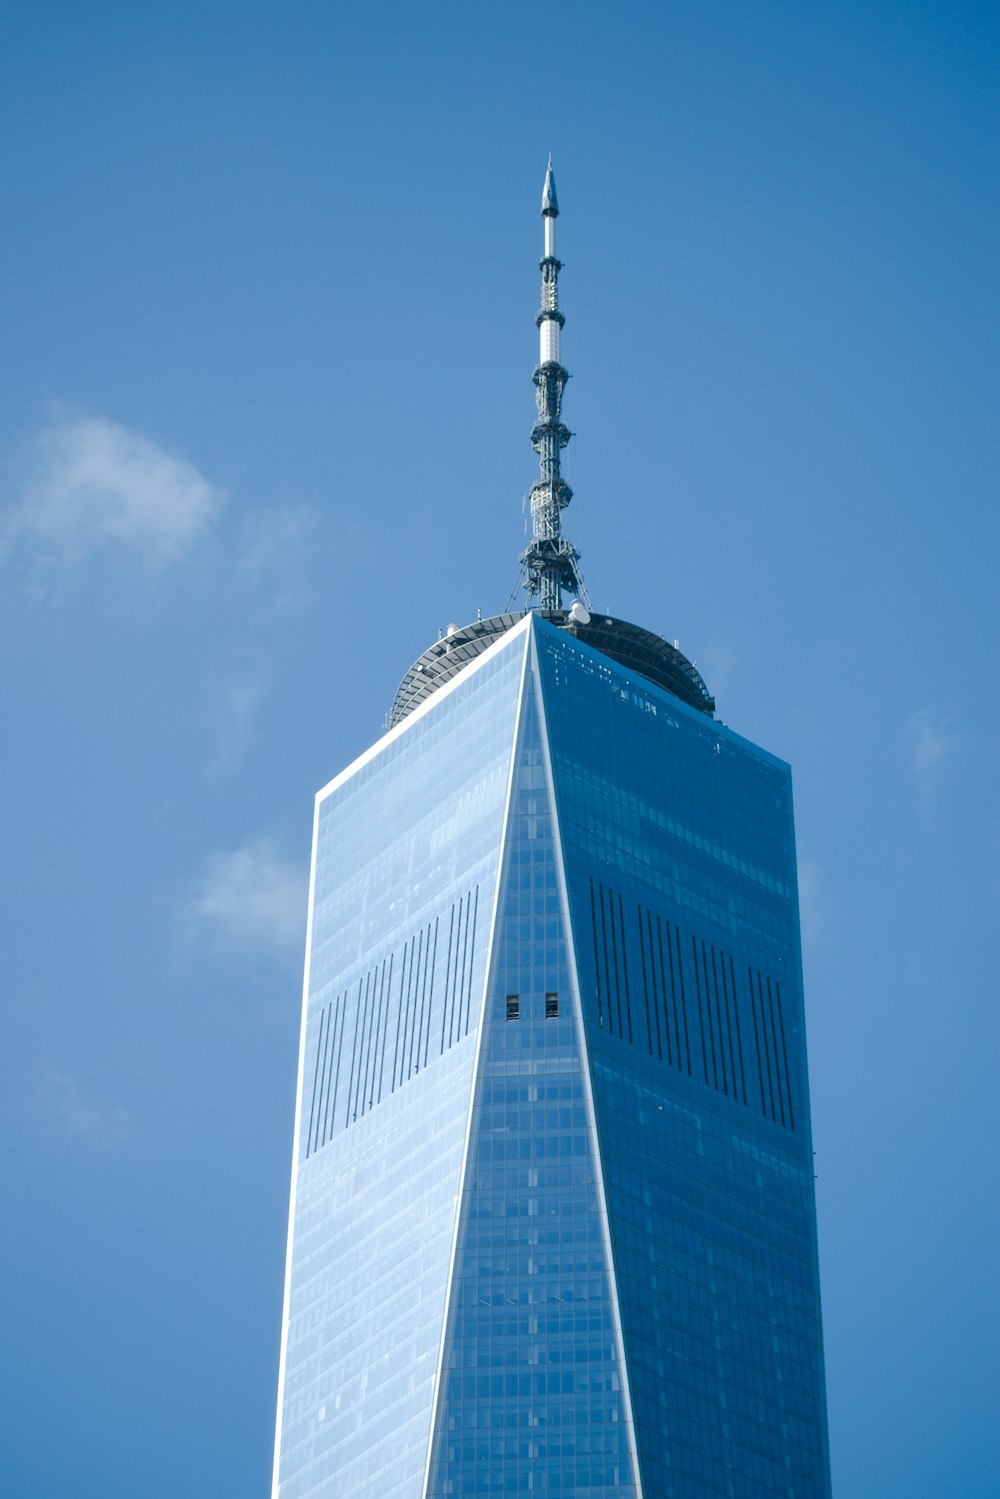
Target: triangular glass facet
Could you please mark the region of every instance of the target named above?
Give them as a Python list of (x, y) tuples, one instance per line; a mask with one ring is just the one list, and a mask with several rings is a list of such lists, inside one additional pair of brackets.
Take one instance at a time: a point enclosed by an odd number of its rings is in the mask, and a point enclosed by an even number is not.
[(428, 1496), (543, 1491), (601, 1499), (635, 1499), (634, 1471), (595, 1132), (554, 819), (535, 676), (529, 666), (524, 683), (519, 741), (506, 824), (504, 861), (458, 1230), (427, 1490)]

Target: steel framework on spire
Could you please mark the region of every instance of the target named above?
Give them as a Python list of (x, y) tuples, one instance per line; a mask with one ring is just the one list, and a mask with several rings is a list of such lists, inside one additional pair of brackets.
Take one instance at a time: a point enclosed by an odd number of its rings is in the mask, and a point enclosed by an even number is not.
[(561, 474), (560, 454), (572, 435), (562, 419), (562, 398), (569, 375), (560, 360), (560, 338), (565, 319), (558, 306), (558, 274), (562, 267), (554, 251), (554, 222), (559, 213), (554, 176), (550, 157), (544, 184), (541, 213), (545, 224), (545, 253), (539, 265), (542, 274), (541, 305), (536, 320), (540, 336), (540, 358), (533, 375), (538, 415), (530, 440), (540, 459), (540, 475), (531, 489), (532, 540), (520, 557), (521, 569), (519, 584), (527, 590), (529, 607), (547, 611), (561, 611), (564, 589), (590, 605), (580, 570), (578, 551), (562, 533), (562, 512), (572, 499), (572, 490)]

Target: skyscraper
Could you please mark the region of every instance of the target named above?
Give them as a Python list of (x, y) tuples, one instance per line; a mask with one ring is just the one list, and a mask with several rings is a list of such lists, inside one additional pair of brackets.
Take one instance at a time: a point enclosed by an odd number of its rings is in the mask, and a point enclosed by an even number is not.
[(533, 538), (520, 559), (529, 607), (454, 629), (432, 645), (403, 678), (385, 735), (316, 797), (274, 1481), (276, 1499), (413, 1499), (537, 1490), (590, 1499), (820, 1499), (829, 1486), (790, 775), (787, 765), (719, 723), (703, 679), (677, 649), (646, 629), (591, 611), (561, 516), (572, 495), (561, 473), (563, 369), (554, 228), (558, 209), (551, 165), (546, 179), (535, 444), (541, 471), (531, 495)]

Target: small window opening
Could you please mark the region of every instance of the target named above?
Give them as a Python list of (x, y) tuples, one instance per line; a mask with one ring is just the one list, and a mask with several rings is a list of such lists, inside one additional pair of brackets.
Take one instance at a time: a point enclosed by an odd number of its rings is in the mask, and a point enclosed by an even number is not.
[(515, 994), (508, 994), (506, 998), (506, 1017), (507, 1021), (516, 1021), (519, 1017), (519, 995)]
[(546, 994), (545, 999), (545, 1019), (558, 1018), (558, 993), (551, 992)]

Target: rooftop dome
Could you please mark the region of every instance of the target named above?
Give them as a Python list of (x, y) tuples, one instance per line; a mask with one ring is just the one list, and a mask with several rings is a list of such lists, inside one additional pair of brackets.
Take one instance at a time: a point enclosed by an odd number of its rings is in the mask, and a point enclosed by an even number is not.
[[(586, 625), (577, 621), (571, 611), (537, 611), (542, 618), (679, 698), (682, 702), (712, 717), (716, 704), (695, 666), (677, 649), (659, 636), (632, 623), (608, 616), (592, 615)], [(408, 714), (523, 618), (527, 611), (517, 611), (479, 620), (460, 628), (453, 627), (418, 658), (404, 676), (397, 691), (389, 719), (390, 728), (401, 722)]]

